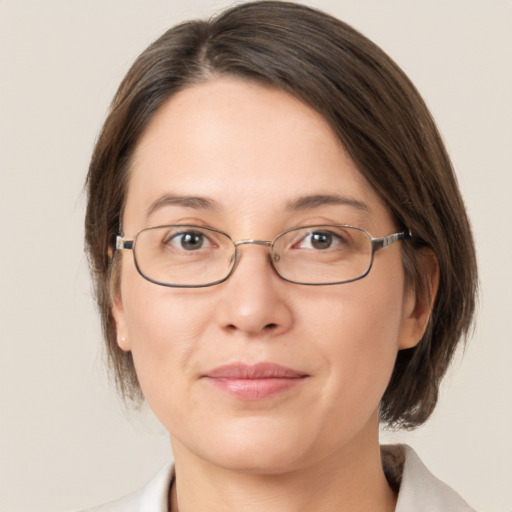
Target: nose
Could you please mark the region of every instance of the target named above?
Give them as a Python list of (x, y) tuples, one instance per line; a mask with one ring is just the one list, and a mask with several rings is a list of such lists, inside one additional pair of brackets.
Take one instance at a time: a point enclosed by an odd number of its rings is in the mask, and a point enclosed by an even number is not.
[(231, 276), (222, 286), (222, 297), (219, 304), (217, 313), (219, 325), (224, 329), (250, 337), (261, 336), (274, 336), (286, 332), (292, 324), (292, 312), (288, 294), (290, 286), (277, 275), (270, 262), (269, 242), (258, 243), (258, 241), (243, 241), (237, 244), (239, 248), (239, 259)]

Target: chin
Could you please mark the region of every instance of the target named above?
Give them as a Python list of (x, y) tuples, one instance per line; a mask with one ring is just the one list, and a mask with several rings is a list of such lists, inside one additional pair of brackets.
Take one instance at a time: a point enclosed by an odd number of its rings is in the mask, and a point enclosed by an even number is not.
[(217, 466), (238, 473), (268, 475), (276, 475), (289, 473), (300, 468), (303, 461), (296, 449), (286, 450), (282, 449), (278, 451), (272, 448), (264, 449), (254, 443), (252, 447), (247, 445), (231, 447), (222, 453), (216, 453), (211, 462)]
[(201, 436), (207, 443), (198, 443), (195, 436), (194, 446), (187, 446), (184, 438), (180, 444), (193, 452), (200, 458), (218, 467), (242, 473), (261, 474), (280, 474), (295, 470), (305, 462), (308, 444), (303, 433), (299, 432), (297, 428), (283, 425), (277, 425), (273, 422), (253, 418), (249, 420), (246, 418), (231, 425), (218, 425), (208, 431), (207, 435)]

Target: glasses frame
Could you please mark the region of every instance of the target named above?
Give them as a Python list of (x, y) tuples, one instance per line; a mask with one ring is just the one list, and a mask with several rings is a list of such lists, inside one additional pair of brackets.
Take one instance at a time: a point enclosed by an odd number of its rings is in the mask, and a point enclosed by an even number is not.
[[(126, 239), (122, 233), (117, 234), (115, 238), (115, 251), (129, 250), (133, 251), (134, 262), (138, 273), (149, 282), (162, 286), (177, 288), (203, 288), (223, 283), (232, 275), (236, 268), (240, 259), (240, 252), (237, 247), (244, 245), (258, 245), (268, 247), (270, 251), (270, 256), (269, 260), (274, 271), (283, 281), (306, 286), (326, 286), (350, 283), (362, 279), (368, 275), (373, 265), (375, 253), (390, 246), (397, 241), (411, 239), (413, 233), (409, 230), (389, 234), (383, 237), (373, 237), (367, 230), (346, 224), (319, 224), (300, 226), (288, 229), (280, 233), (271, 241), (252, 239), (244, 239), (235, 241), (226, 233), (215, 228), (190, 224), (166, 224), (146, 227), (140, 230), (130, 239)], [(173, 284), (156, 280), (149, 277), (142, 271), (137, 260), (136, 249), (136, 243), (138, 235), (145, 231), (162, 228), (171, 228), (174, 227), (188, 227), (215, 232), (227, 237), (232, 243), (235, 250), (230, 271), (224, 278), (205, 284)], [(330, 228), (347, 228), (354, 229), (363, 233), (369, 238), (371, 245), (370, 263), (366, 271), (360, 276), (346, 280), (323, 283), (307, 283), (289, 279), (281, 275), (275, 264), (276, 259), (273, 250), (275, 242), (281, 237), (292, 231), (314, 228)]]

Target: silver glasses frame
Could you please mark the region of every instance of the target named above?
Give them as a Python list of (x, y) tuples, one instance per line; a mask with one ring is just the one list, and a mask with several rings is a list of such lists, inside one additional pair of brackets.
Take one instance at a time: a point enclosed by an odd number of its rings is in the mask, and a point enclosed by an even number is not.
[[(268, 247), (270, 251), (269, 260), (274, 271), (283, 281), (306, 286), (326, 286), (349, 283), (362, 279), (367, 276), (373, 265), (375, 253), (390, 246), (395, 242), (412, 238), (412, 230), (407, 230), (390, 234), (383, 237), (373, 237), (367, 230), (346, 224), (318, 224), (294, 227), (281, 232), (271, 241), (252, 239), (244, 239), (235, 241), (225, 232), (214, 228), (191, 224), (167, 224), (146, 227), (137, 232), (132, 239), (126, 239), (121, 232), (115, 237), (115, 251), (129, 250), (133, 252), (134, 261), (137, 271), (144, 279), (157, 285), (176, 288), (202, 288), (216, 285), (226, 281), (233, 273), (240, 259), (240, 253), (238, 247), (244, 245), (258, 245)], [(229, 273), (224, 277), (216, 281), (204, 284), (173, 284), (153, 279), (144, 274), (138, 263), (135, 249), (138, 235), (145, 231), (162, 228), (182, 227), (182, 226), (215, 232), (224, 236), (232, 242), (235, 249), (233, 260)], [(330, 228), (347, 228), (354, 229), (363, 233), (369, 238), (371, 245), (370, 263), (366, 271), (361, 276), (346, 280), (323, 283), (307, 283), (289, 279), (281, 275), (275, 264), (277, 258), (273, 251), (274, 243), (281, 237), (290, 232), (302, 229), (317, 228)]]

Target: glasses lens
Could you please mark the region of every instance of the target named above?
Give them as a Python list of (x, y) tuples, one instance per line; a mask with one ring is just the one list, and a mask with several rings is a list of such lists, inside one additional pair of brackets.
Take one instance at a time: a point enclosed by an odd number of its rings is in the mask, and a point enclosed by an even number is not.
[(215, 230), (191, 225), (170, 225), (144, 229), (138, 234), (135, 241), (135, 258), (138, 268), (142, 275), (151, 281), (161, 284), (173, 286), (202, 286), (214, 283), (222, 280), (228, 276), (233, 265), (235, 249), (234, 244), (228, 236)]
[(355, 280), (365, 275), (371, 266), (372, 252), (372, 245), (370, 236), (364, 231), (357, 228), (340, 225), (322, 225), (293, 229), (282, 234), (274, 241), (274, 265), (277, 271), (283, 278), (297, 283), (310, 284), (332, 284)]

